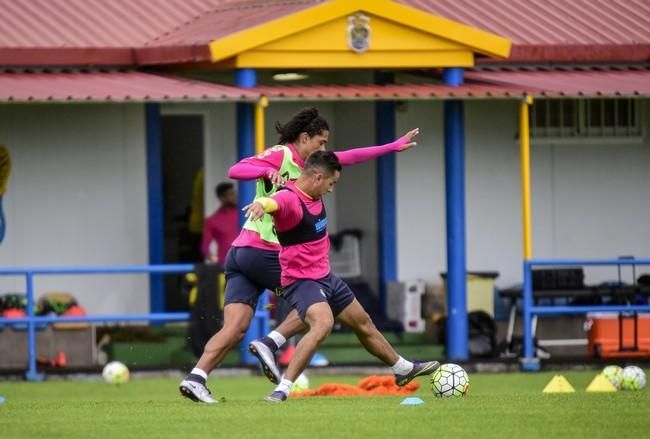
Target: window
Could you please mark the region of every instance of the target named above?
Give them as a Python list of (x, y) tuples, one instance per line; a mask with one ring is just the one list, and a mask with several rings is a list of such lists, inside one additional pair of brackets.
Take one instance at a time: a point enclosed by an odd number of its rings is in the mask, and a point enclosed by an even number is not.
[(538, 139), (552, 138), (571, 139), (597, 138), (610, 137), (640, 137), (642, 133), (641, 118), (640, 119), (641, 100), (621, 98), (619, 99), (542, 99), (536, 100), (532, 107), (531, 120), (531, 137)]

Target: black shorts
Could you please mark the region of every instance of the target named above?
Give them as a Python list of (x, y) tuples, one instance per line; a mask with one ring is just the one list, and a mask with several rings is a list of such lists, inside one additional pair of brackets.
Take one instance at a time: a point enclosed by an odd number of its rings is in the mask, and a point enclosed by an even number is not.
[(280, 284), (281, 269), (278, 257), (278, 252), (250, 247), (232, 247), (228, 252), (224, 268), (226, 280), (224, 305), (231, 303), (241, 303), (248, 304), (255, 310), (260, 296), (267, 289), (279, 294), (282, 290)]
[(347, 284), (334, 274), (331, 273), (323, 278), (317, 280), (307, 279), (301, 279), (283, 288), (285, 289), (282, 297), (290, 303), (292, 307), (298, 311), (300, 317), (304, 322), (307, 310), (313, 304), (324, 302), (328, 303), (335, 317), (343, 311), (356, 298)]

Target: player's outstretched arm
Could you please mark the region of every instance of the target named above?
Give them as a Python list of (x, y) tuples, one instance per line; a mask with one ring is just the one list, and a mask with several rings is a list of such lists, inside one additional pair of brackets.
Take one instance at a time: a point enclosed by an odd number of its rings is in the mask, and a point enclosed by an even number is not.
[(276, 147), (272, 147), (255, 156), (243, 159), (231, 167), (228, 172), (228, 177), (237, 180), (254, 180), (259, 178), (263, 178), (269, 181), (274, 185), (278, 187), (283, 185), (286, 181), (279, 172), (284, 158), (284, 151), (280, 148)]
[(277, 202), (273, 198), (262, 197), (247, 205), (242, 208), (245, 213), (246, 217), (254, 221), (261, 219), (265, 213), (272, 213), (277, 211), (279, 206)]
[(416, 146), (416, 142), (412, 141), (413, 138), (419, 134), (419, 128), (415, 128), (393, 142), (384, 145), (358, 148), (354, 148), (344, 151), (334, 152), (342, 165), (346, 166), (358, 164), (387, 154), (393, 152), (397, 152), (406, 150)]

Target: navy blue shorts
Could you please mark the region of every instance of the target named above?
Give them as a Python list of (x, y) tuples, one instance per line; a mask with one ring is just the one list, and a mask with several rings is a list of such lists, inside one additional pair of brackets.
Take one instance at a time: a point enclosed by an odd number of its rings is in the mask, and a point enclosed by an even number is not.
[(343, 311), (346, 307), (352, 303), (355, 298), (353, 293), (347, 284), (334, 274), (331, 273), (323, 278), (317, 280), (305, 279), (298, 280), (284, 288), (283, 298), (290, 303), (292, 307), (298, 311), (300, 317), (304, 322), (307, 310), (313, 304), (324, 302), (328, 303), (335, 317)]
[(228, 252), (224, 268), (226, 280), (224, 305), (231, 303), (241, 303), (248, 304), (255, 310), (260, 296), (267, 289), (279, 294), (282, 290), (280, 282), (281, 272), (278, 252), (250, 247), (232, 247)]

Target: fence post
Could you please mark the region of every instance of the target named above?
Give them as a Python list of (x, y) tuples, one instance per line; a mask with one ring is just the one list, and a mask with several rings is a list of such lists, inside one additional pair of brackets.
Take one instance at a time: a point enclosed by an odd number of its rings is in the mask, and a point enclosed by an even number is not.
[(539, 360), (535, 355), (532, 336), (532, 314), (531, 310), (533, 303), (532, 269), (529, 261), (524, 261), (524, 275), (523, 298), (523, 358), (521, 358), (521, 368), (526, 371), (536, 371), (540, 370), (540, 364)]
[(36, 324), (34, 320), (34, 306), (33, 283), (33, 278), (34, 274), (30, 271), (25, 273), (26, 279), (27, 311), (28, 323), (28, 369), (26, 373), (26, 379), (29, 381), (39, 381), (43, 380), (43, 374), (38, 373), (36, 366)]

